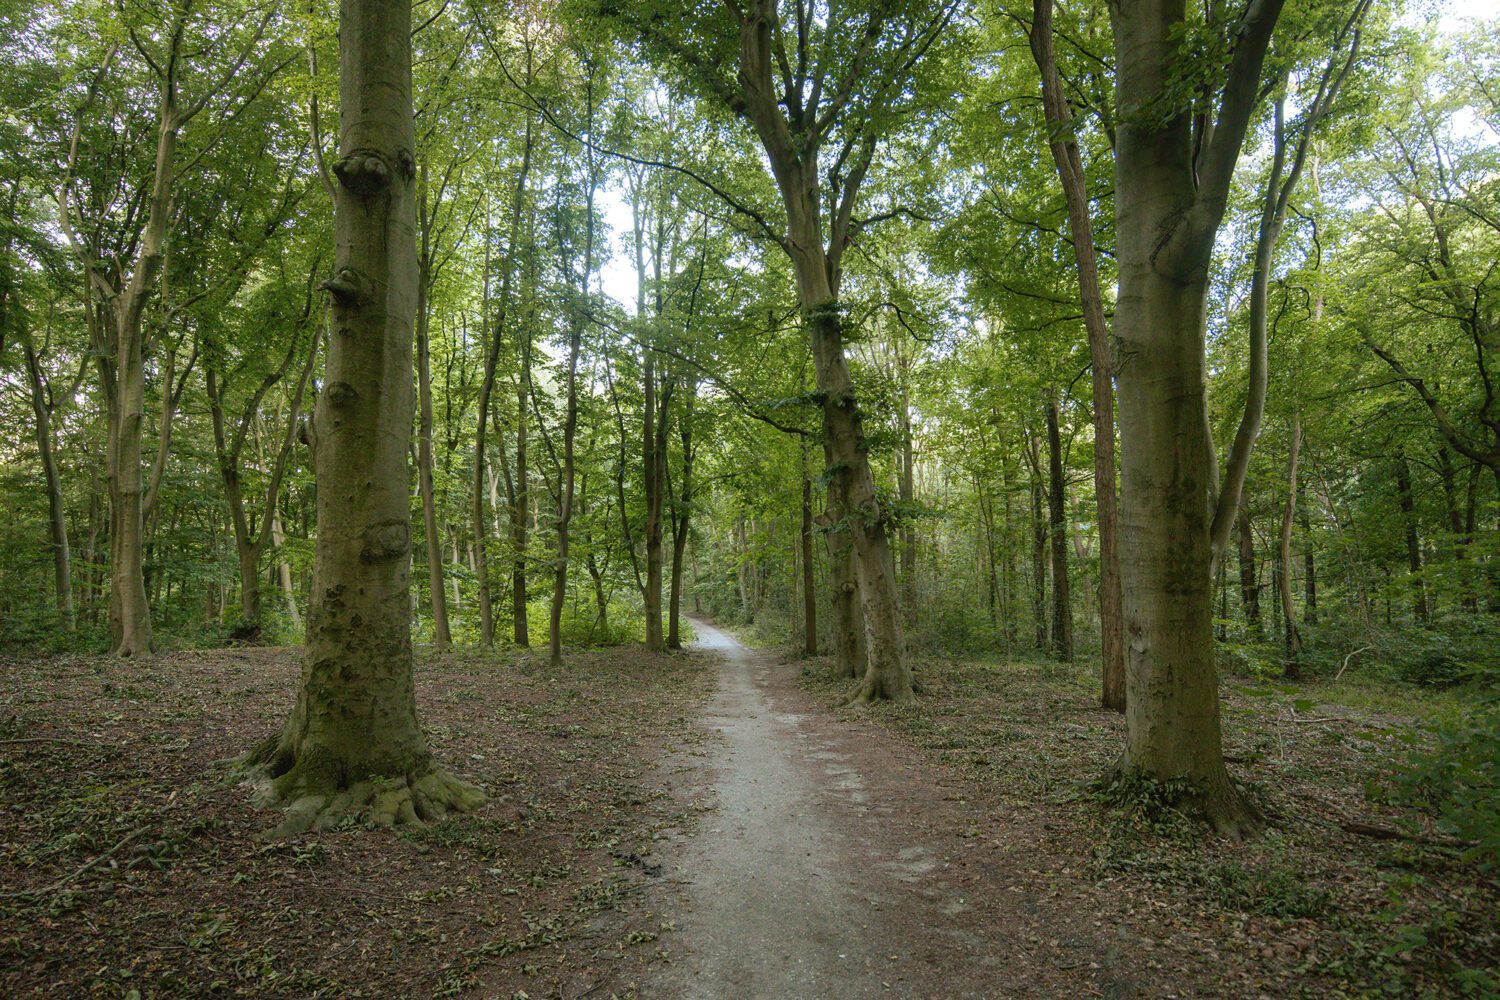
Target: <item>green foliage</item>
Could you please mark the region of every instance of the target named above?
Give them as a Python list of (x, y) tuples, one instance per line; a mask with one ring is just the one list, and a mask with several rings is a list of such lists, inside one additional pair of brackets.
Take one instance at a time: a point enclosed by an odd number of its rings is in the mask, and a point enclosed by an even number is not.
[(1486, 667), (1473, 671), (1473, 682), (1483, 690), (1481, 707), (1467, 716), (1437, 724), (1431, 743), (1415, 748), (1393, 777), (1397, 800), (1424, 809), (1435, 817), (1440, 828), (1472, 844), (1467, 853), (1488, 869), (1500, 868), (1500, 668)]
[(1121, 822), (1170, 839), (1197, 839), (1201, 834), (1201, 824), (1192, 821), (1183, 806), (1193, 793), (1192, 783), (1185, 780), (1162, 780), (1138, 771), (1122, 770), (1109, 775), (1095, 787), (1094, 796)]
[(1305, 872), (1278, 866), (1248, 866), (1236, 860), (1228, 860), (1207, 867), (1198, 874), (1199, 884), (1211, 892), (1224, 909), (1288, 919), (1315, 918), (1323, 915), (1328, 909), (1331, 897), (1329, 892), (1310, 883)]

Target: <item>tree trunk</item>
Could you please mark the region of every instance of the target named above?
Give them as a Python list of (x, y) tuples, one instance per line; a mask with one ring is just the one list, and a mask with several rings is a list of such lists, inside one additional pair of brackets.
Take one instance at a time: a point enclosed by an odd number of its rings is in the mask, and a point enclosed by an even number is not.
[[(474, 533), (474, 570), (477, 582), (476, 597), (481, 619), (481, 646), (492, 647), (494, 639), (493, 603), (490, 590), (487, 545), (489, 534), (484, 502), (486, 459), (485, 434), (501, 342), (505, 334), (514, 269), (514, 260), (524, 208), (527, 181), (532, 159), (533, 136), (532, 121), (528, 115), (522, 159), (517, 175), (499, 298), (500, 311), (491, 336), (490, 313), (490, 265), (489, 240), (484, 241), (486, 246), (481, 304), (481, 344), (486, 348), (485, 365), (479, 392), (472, 489), (472, 529)], [(518, 644), (526, 645), (524, 626), (519, 629)], [(520, 411), (524, 418), (527, 400), (520, 399)], [(524, 469), (524, 455), (518, 455), (518, 464)], [(524, 565), (521, 598), (524, 602)], [(523, 613), (518, 615), (518, 622), (525, 623)], [(529, 339), (526, 351), (529, 361)], [(525, 382), (523, 373), (523, 398)]]
[[(774, 4), (760, 0), (741, 17), (738, 83), (743, 94), (745, 111), (761, 141), (786, 212), (786, 231), (777, 240), (791, 261), (796, 278), (800, 310), (809, 339), (821, 409), (829, 477), (841, 495), (844, 517), (851, 539), (866, 642), (865, 673), (853, 700), (910, 700), (913, 696), (911, 669), (906, 659), (888, 517), (878, 501), (859, 404), (846, 358), (839, 292), (841, 253), (854, 237), (851, 228), (858, 190), (873, 154), (878, 133), (868, 129), (859, 145), (845, 148), (847, 171), (834, 198), (827, 234), (823, 222), (824, 195), (820, 185), (818, 125), (795, 138), (777, 98), (772, 67)], [(880, 33), (881, 21), (872, 19), (870, 42)]]
[(1045, 652), (1048, 648), (1047, 576), (1047, 537), (1048, 523), (1044, 514), (1045, 492), (1041, 475), (1037, 443), (1034, 435), (1028, 434), (1027, 453), (1031, 467), (1030, 485), (1032, 526), (1032, 540), (1033, 610), (1035, 625), (1035, 648), (1040, 652)]
[(1118, 372), (1121, 467), (1121, 562), (1127, 659), (1127, 747), (1121, 771), (1150, 781), (1175, 784), (1181, 804), (1227, 835), (1240, 836), (1259, 825), (1259, 814), (1232, 784), (1225, 768), (1213, 642), (1212, 582), (1218, 538), (1227, 540), (1236, 510), (1242, 470), (1259, 418), (1252, 400), (1240, 424), (1250, 439), (1231, 452), (1230, 475), (1220, 489), (1206, 402), (1205, 371), (1206, 310), (1210, 263), (1243, 141), (1263, 90), (1262, 68), (1283, 0), (1255, 0), (1229, 25), (1209, 25), (1231, 39), (1222, 89), (1206, 114), (1194, 115), (1197, 104), (1171, 96), (1187, 14), (1183, 0), (1137, 0), (1110, 8), (1116, 55), (1115, 225), (1119, 279), (1115, 326), (1121, 362)]
[(429, 293), (431, 281), (431, 249), (427, 205), (427, 168), (424, 162), (421, 172), (419, 215), (421, 226), (421, 247), (419, 253), (418, 297), (415, 325), (419, 403), (418, 475), (422, 504), (430, 606), (433, 619), (433, 642), (440, 647), (451, 644), (444, 580), (442, 550), (438, 529), (433, 469), (433, 408), (431, 391)]
[(906, 383), (906, 374), (903, 369), (900, 404), (901, 438), (900, 469), (898, 493), (903, 509), (900, 532), (901, 568), (901, 591), (907, 623), (912, 624), (916, 621), (917, 605), (917, 581), (916, 577), (917, 545), (912, 509), (915, 499), (914, 464), (914, 447), (909, 392)]
[(1067, 205), (1073, 253), (1080, 286), (1080, 299), (1090, 351), (1094, 447), (1094, 479), (1100, 548), (1099, 603), (1100, 607), (1102, 706), (1123, 713), (1126, 702), (1125, 675), (1114, 450), (1114, 396), (1109, 332), (1099, 286), (1097, 262), (1085, 173), (1073, 127), (1073, 115), (1058, 72), (1052, 42), (1053, 0), (1033, 0), (1033, 22), (1030, 34), (1031, 48), (1041, 76), (1044, 112), (1049, 126), (1049, 146)]
[(1281, 519), (1279, 545), (1279, 560), (1281, 568), (1280, 593), (1284, 632), (1285, 674), (1288, 679), (1301, 679), (1300, 655), (1301, 643), (1293, 597), (1291, 576), (1292, 564), (1291, 550), (1292, 532), (1296, 514), (1298, 491), (1298, 466), (1302, 437), (1300, 414), (1295, 412), (1291, 421), (1287, 473), (1287, 494)]
[[(1121, 564), (1128, 649), (1127, 766), (1158, 779), (1186, 781), (1198, 807), (1216, 827), (1235, 834), (1254, 814), (1231, 784), (1223, 762), (1217, 681), (1213, 655), (1209, 482), (1212, 457), (1205, 416), (1201, 326), (1206, 278), (1184, 286), (1152, 273), (1147, 253), (1123, 259), (1117, 326), (1129, 362), (1120, 375), (1122, 482)], [(1122, 209), (1119, 233), (1152, 231)]]
[(803, 620), (803, 653), (807, 656), (816, 656), (818, 652), (816, 612), (817, 605), (813, 556), (813, 532), (814, 528), (812, 498), (813, 494), (811, 477), (806, 467), (807, 458), (805, 444), (802, 459), (802, 477), (800, 543), (800, 553), (802, 576)]
[(118, 362), (118, 394), (114, 402), (109, 437), (109, 489), (111, 505), (111, 627), (114, 655), (125, 657), (145, 655), (151, 651), (152, 627), (146, 592), (142, 553), (144, 526), (142, 501), (141, 434), (143, 419), (145, 378), (142, 337), (138, 322), (132, 331), (121, 317), (115, 320), (114, 338)]
[(1404, 528), (1413, 616), (1418, 623), (1426, 625), (1429, 619), (1429, 614), (1425, 587), (1422, 575), (1423, 561), (1409, 469), (1404, 454), (1398, 451), (1396, 458), (1398, 495)]
[(671, 588), (667, 645), (671, 649), (681, 649), (680, 622), (682, 593), (683, 589), (685, 552), (690, 536), (695, 495), (694, 469), (695, 461), (694, 422), (697, 391), (697, 378), (689, 375), (684, 384), (684, 396), (679, 417), (679, 435), (682, 447), (682, 480), (672, 524), (673, 544), (671, 575)]
[(22, 324), (20, 338), (24, 357), (33, 411), (36, 420), (35, 433), (47, 493), (49, 514), (49, 540), (53, 556), (54, 578), (54, 598), (61, 628), (72, 632), (75, 622), (71, 580), (71, 563), (64, 497), (53, 445), (51, 422), (53, 410), (48, 401), (40, 364), (28, 331)]
[(655, 352), (648, 346), (643, 353), (644, 391), (642, 446), (646, 515), (644, 544), (646, 563), (646, 573), (643, 594), (646, 648), (659, 653), (665, 649), (662, 618), (664, 477), (662, 448), (667, 422), (665, 407), (666, 392), (659, 392), (655, 363)]
[[(570, 553), (570, 528), (574, 505), (575, 483), (575, 444), (579, 410), (577, 370), (581, 352), (583, 335), (588, 319), (586, 310), (590, 279), (594, 269), (595, 199), (600, 174), (591, 144), (584, 144), (586, 179), (584, 247), (580, 287), (571, 290), (575, 298), (569, 323), (565, 381), (565, 405), (563, 431), (563, 459), (560, 474), (556, 556), (549, 628), (549, 659), (553, 667), (560, 667), (562, 658), (561, 621), (566, 599)], [(591, 76), (585, 82), (587, 106), (587, 128), (593, 129), (594, 103), (593, 80)]]
[[(489, 531), (485, 505), (486, 491), (486, 432), (503, 328), (490, 329), (490, 265), (489, 240), (486, 239), (482, 279), (480, 337), (481, 348), (485, 351), (484, 369), (479, 390), (471, 491), (471, 528), (474, 534), (471, 550), (471, 566), (476, 582), (476, 601), (480, 616), (480, 647), (491, 648), (494, 642), (493, 604), (490, 585), (487, 547)], [(502, 289), (502, 313), (505, 307), (506, 292)], [(510, 266), (508, 251), (506, 268), (508, 275)]]
[(802, 274), (804, 318), (810, 331), (822, 405), (824, 431), (833, 462), (831, 470), (845, 497), (846, 522), (852, 539), (855, 570), (866, 641), (864, 678), (854, 697), (859, 701), (887, 700), (906, 701), (913, 697), (911, 671), (905, 657), (893, 560), (885, 515), (878, 503), (861, 416), (844, 353), (841, 320), (833, 297), (809, 297), (805, 290), (811, 282)]
[(1242, 611), (1251, 642), (1260, 642), (1262, 635), (1259, 600), (1260, 588), (1256, 560), (1253, 527), (1250, 520), (1247, 500), (1242, 496), (1237, 517), (1238, 554)]
[(282, 731), (251, 755), (271, 780), (269, 796), (290, 806), (275, 836), (328, 825), (369, 802), (376, 823), (415, 822), (479, 804), (483, 793), (433, 767), (417, 716), (413, 686), (410, 623), (410, 512), (407, 463), (412, 420), (412, 344), (417, 292), (410, 25), (409, 0), (342, 0), (340, 18), (342, 128), (335, 194), (337, 270), (325, 287), (333, 294), (333, 319), (324, 386), (310, 427), (318, 482), (316, 553), (302, 682), (295, 709)]
[(1066, 486), (1063, 470), (1058, 405), (1054, 389), (1046, 400), (1046, 416), (1049, 459), (1049, 497), (1051, 564), (1053, 587), (1052, 616), (1052, 650), (1059, 660), (1066, 662), (1073, 658), (1073, 637), (1069, 579)]
[(862, 677), (865, 669), (865, 635), (854, 568), (852, 543), (845, 519), (845, 511), (838, 482), (830, 482), (825, 493), (825, 509), (822, 520), (829, 559), (829, 583), (834, 631), (834, 673), (839, 678), (857, 679)]
[(513, 642), (524, 649), (530, 647), (529, 628), (529, 600), (527, 570), (529, 539), (530, 500), (529, 449), (530, 395), (532, 388), (531, 351), (530, 332), (528, 328), (521, 364), (521, 375), (518, 386), (515, 487), (511, 515), (512, 555), (512, 602)]

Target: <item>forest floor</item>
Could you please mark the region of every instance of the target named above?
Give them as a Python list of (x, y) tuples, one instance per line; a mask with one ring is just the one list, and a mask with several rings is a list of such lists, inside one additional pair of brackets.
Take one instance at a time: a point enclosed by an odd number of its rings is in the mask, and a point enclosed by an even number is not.
[(1442, 695), (1352, 676), (1336, 684), (1285, 685), (1232, 676), (1223, 681), (1226, 750), (1233, 773), (1269, 818), (1267, 832), (1243, 844), (1218, 840), (1171, 810), (1150, 818), (1108, 799), (1097, 787), (1124, 747), (1124, 718), (1097, 708), (1097, 664), (916, 658), (923, 696), (911, 707), (841, 708), (849, 685), (833, 680), (826, 661), (783, 662), (774, 672), (798, 678), (826, 715), (841, 720), (846, 745), (860, 745), (865, 768), (891, 775), (906, 769), (944, 801), (921, 821), (932, 826), (924, 847), (937, 870), (914, 890), (967, 896), (967, 928), (999, 928), (1000, 934), (980, 955), (1020, 964), (1027, 978), (988, 993), (993, 996), (1411, 997), (1500, 996), (1500, 882), (1433, 831), (1420, 813), (1385, 803), (1382, 792), (1432, 716), (1450, 708)]
[(702, 735), (697, 720), (712, 677), (705, 655), (652, 656), (633, 648), (573, 654), (560, 674), (528, 655), (462, 653), (418, 656), (418, 704), (437, 761), (489, 789), (492, 801), (475, 813), (425, 827), (370, 831), (351, 827), (277, 844), (256, 839), (277, 821), (223, 763), (274, 729), (292, 708), (299, 671), (298, 650), (238, 649), (174, 653), (136, 662), (89, 656), (0, 660), (0, 997), (308, 997), (600, 997), (632, 995), (640, 967), (656, 959), (661, 922), (656, 901), (668, 884), (653, 853), (695, 823), (694, 807), (667, 794), (655, 764), (667, 748), (690, 749)]
[(914, 707), (848, 710), (824, 660), (789, 661), (700, 624), (703, 650), (661, 658), (634, 648), (574, 654), (562, 673), (529, 656), (456, 652), (419, 658), (418, 699), (437, 760), (489, 789), (492, 801), (475, 814), (395, 832), (352, 828), (270, 845), (255, 838), (275, 821), (221, 763), (275, 727), (291, 707), (299, 666), (295, 649), (182, 652), (133, 663), (86, 656), (0, 661), (0, 992), (4, 997), (339, 997), (660, 998), (1453, 996), (1495, 989), (1500, 886), (1445, 846), (1346, 833), (1350, 820), (1397, 829), (1411, 818), (1366, 799), (1396, 761), (1411, 721), (1375, 692), (1226, 683), (1226, 730), (1234, 767), (1274, 819), (1270, 833), (1243, 845), (1208, 839), (1185, 821), (1137, 819), (1102, 801), (1089, 785), (1119, 754), (1122, 720), (1096, 708), (1090, 668), (1033, 661), (920, 660), (923, 696)]

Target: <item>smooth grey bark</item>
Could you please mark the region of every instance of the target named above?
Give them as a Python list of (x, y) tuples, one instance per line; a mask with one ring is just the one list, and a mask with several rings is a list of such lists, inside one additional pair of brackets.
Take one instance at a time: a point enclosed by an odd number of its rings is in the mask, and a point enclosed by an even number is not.
[[(1121, 772), (1178, 788), (1182, 804), (1229, 836), (1245, 835), (1260, 823), (1257, 812), (1232, 784), (1225, 767), (1213, 643), (1214, 524), (1223, 513), (1224, 494), (1215, 495), (1216, 459), (1208, 425), (1205, 377), (1206, 299), (1213, 246), (1225, 211), (1235, 165), (1262, 88), (1262, 66), (1283, 0), (1252, 0), (1231, 26), (1213, 25), (1230, 39), (1227, 75), (1211, 116), (1171, 93), (1187, 14), (1184, 0), (1133, 0), (1111, 7), (1116, 57), (1116, 222), (1119, 287), (1115, 323), (1121, 361), (1118, 373), (1121, 462), (1121, 561), (1127, 655), (1127, 744)], [(1226, 516), (1234, 517), (1237, 495)]]
[(341, 134), (335, 193), (336, 271), (324, 286), (332, 295), (332, 320), (324, 386), (308, 426), (318, 486), (316, 551), (301, 685), (295, 708), (282, 730), (250, 754), (249, 763), (263, 770), (269, 800), (287, 804), (285, 819), (271, 834), (282, 837), (327, 826), (368, 804), (375, 823), (414, 823), (481, 803), (482, 792), (434, 767), (417, 716), (413, 685), (410, 619), (410, 514), (408, 456), (413, 416), (412, 353), (418, 277), (409, 0), (343, 0), (340, 9)]

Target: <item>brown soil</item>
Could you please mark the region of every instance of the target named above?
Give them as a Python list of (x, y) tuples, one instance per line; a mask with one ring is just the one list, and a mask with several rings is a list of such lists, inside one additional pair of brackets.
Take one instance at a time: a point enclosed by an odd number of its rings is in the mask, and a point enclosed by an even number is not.
[(652, 764), (664, 749), (696, 740), (698, 707), (709, 678), (701, 655), (654, 657), (637, 650), (577, 654), (556, 674), (528, 660), (453, 653), (418, 662), (418, 703), (436, 759), (490, 792), (490, 802), (475, 814), (396, 831), (350, 828), (271, 845), (256, 839), (277, 817), (252, 808), (248, 791), (222, 763), (272, 730), (291, 708), (299, 668), (296, 650), (224, 650), (174, 654), (139, 662), (86, 657), (0, 662), (0, 996), (19, 997), (280, 997), (629, 996), (641, 965), (654, 958), (661, 920), (654, 912), (665, 882), (650, 854), (654, 836), (689, 820), (652, 780)]
[(799, 668), (698, 625), (707, 644), (727, 657), (719, 694), (710, 707), (709, 722), (724, 742), (679, 772), (679, 799), (706, 802), (713, 810), (683, 854), (669, 866), (683, 881), (668, 912), (680, 933), (666, 940), (667, 960), (643, 984), (642, 996), (710, 998), (1180, 996), (1217, 995), (1218, 971), (1202, 956), (1190, 963), (1142, 941), (1156, 928), (1103, 892), (1083, 893), (1045, 822), (1024, 812), (996, 809), (973, 799), (963, 779), (855, 710), (841, 717), (797, 686)]
[(130, 663), (90, 657), (0, 663), (0, 879), (0, 996), (188, 997), (768, 997), (1311, 997), (1483, 995), (1500, 951), (1500, 887), (1447, 846), (1353, 835), (1338, 826), (1351, 818), (1394, 827), (1411, 819), (1367, 802), (1363, 790), (1397, 759), (1386, 737), (1405, 724), (1367, 712), (1321, 707), (1316, 716), (1227, 687), (1228, 748), (1274, 821), (1269, 834), (1246, 845), (1221, 842), (1167, 812), (1147, 819), (1106, 806), (1089, 787), (1119, 753), (1121, 719), (1097, 709), (1087, 668), (1038, 663), (924, 662), (922, 697), (914, 707), (836, 708), (848, 692), (819, 661), (788, 662), (700, 626), (708, 651), (661, 658), (635, 650), (575, 655), (561, 673), (533, 661), (450, 653), (419, 664), (419, 701), (438, 761), (488, 788), (492, 801), (477, 814), (398, 832), (351, 828), (271, 846), (254, 838), (274, 822), (215, 761), (245, 750), (289, 710), (297, 672), (295, 651), (214, 651)]

